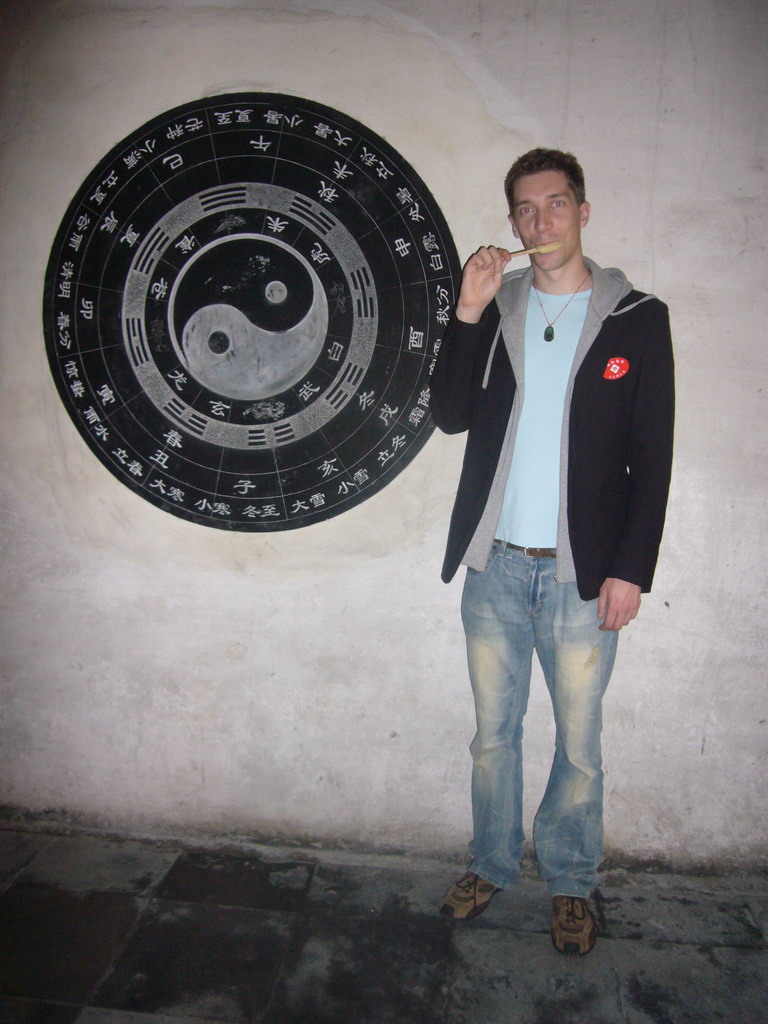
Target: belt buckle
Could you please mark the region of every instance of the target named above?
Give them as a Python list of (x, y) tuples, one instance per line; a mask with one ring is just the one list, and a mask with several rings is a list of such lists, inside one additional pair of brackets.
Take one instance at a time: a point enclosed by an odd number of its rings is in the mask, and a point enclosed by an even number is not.
[(494, 542), (501, 546), (501, 553), (503, 557), (513, 552), (519, 552), (530, 558), (556, 557), (556, 549), (520, 546), (496, 538)]

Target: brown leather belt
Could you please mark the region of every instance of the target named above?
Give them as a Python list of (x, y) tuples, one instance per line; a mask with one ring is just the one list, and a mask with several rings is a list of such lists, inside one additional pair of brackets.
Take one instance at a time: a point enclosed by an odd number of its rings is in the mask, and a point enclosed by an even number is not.
[(497, 539), (493, 542), (501, 547), (503, 556), (510, 551), (514, 551), (522, 553), (528, 557), (535, 558), (555, 558), (557, 553), (555, 548), (546, 548), (524, 547), (513, 544)]

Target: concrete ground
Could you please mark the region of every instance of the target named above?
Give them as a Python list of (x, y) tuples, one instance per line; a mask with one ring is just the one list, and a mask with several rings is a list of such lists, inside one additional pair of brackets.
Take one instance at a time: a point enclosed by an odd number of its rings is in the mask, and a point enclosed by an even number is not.
[(526, 876), (515, 890), (498, 894), (486, 912), (472, 923), (454, 925), (435, 912), (445, 887), (460, 873), (454, 865), (406, 858), (272, 848), (245, 843), (202, 845), (75, 834), (57, 835), (0, 829), (0, 1024), (201, 1024), (207, 1022), (270, 1024), (741, 1024), (767, 1024), (768, 1015), (768, 879), (763, 876), (700, 877), (609, 871), (601, 887), (608, 932), (587, 957), (564, 957), (554, 950), (549, 939), (549, 902), (542, 882)]

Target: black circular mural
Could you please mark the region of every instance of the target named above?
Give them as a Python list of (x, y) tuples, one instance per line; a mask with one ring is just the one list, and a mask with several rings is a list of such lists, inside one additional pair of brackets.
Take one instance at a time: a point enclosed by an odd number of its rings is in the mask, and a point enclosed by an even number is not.
[(277, 94), (243, 93), (218, 96), (178, 107), (149, 122), (115, 147), (95, 168), (71, 203), (52, 247), (45, 283), (44, 328), (50, 367), (64, 405), (91, 450), (118, 479), (156, 506), (190, 521), (217, 528), (251, 531), (292, 529), (329, 518), (355, 506), (390, 482), (419, 452), (433, 428), (428, 409), (429, 375), (460, 277), (457, 255), (445, 220), (421, 178), (389, 144), (351, 117), (315, 102)]

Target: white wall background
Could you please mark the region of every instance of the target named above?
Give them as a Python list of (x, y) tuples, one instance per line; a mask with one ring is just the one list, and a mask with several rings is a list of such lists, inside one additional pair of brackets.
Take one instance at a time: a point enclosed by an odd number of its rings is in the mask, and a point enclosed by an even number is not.
[[(515, 156), (539, 143), (574, 150), (585, 167), (592, 212), (585, 249), (670, 304), (678, 365), (677, 455), (667, 530), (654, 591), (623, 638), (605, 710), (608, 847), (635, 858), (660, 857), (679, 865), (766, 861), (766, 415), (766, 142), (768, 10), (762, 0), (427, 0), (266, 2), (262, 0), (1, 1), (2, 101), (0, 131), (0, 534), (2, 565), (0, 801), (13, 811), (126, 830), (221, 831), (429, 851), (458, 851), (468, 838), (471, 707), (458, 611), (461, 583), (440, 584), (439, 571), (464, 440), (438, 436), (387, 489), (341, 517), (294, 532), (231, 535), (174, 519), (126, 490), (87, 450), (57, 397), (45, 357), (41, 323), (42, 280), (55, 231), (76, 189), (105, 153), (138, 126), (172, 106), (230, 89), (300, 94), (338, 108), (382, 135), (421, 173), (447, 218), (463, 260), (482, 242), (511, 242), (500, 181)], [(552, 728), (543, 684), (537, 675), (527, 726), (529, 818), (543, 790), (552, 750)]]

